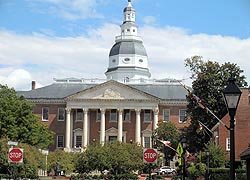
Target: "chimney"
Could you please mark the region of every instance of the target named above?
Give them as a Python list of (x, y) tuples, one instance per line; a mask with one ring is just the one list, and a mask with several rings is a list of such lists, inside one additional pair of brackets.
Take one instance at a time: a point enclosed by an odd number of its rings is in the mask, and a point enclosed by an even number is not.
[(36, 85), (36, 82), (34, 81), (32, 81), (32, 90), (34, 90)]

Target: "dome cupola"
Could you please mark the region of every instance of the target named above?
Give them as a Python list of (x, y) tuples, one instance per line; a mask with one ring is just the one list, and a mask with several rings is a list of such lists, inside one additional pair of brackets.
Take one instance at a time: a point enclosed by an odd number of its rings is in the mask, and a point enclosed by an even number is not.
[(148, 68), (148, 60), (146, 50), (144, 47), (141, 37), (137, 35), (137, 29), (138, 27), (135, 22), (135, 9), (132, 7), (131, 0), (128, 0), (128, 5), (125, 7), (123, 12), (124, 16), (123, 24), (121, 24), (121, 34), (115, 38), (115, 43), (111, 49), (109, 55), (109, 66), (105, 74), (107, 79), (111, 79), (122, 82), (132, 82), (137, 79), (148, 79), (151, 75)]

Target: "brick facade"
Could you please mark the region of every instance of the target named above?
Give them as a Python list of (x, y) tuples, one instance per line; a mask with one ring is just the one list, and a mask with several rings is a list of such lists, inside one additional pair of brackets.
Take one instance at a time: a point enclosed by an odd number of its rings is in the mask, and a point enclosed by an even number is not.
[[(56, 150), (56, 141), (57, 141), (56, 137), (59, 135), (65, 136), (65, 132), (66, 120), (62, 121), (58, 121), (58, 108), (66, 108), (66, 104), (36, 104), (33, 113), (37, 116), (40, 121), (48, 126), (50, 130), (55, 133), (54, 140), (55, 143), (50, 147), (50, 150)], [(94, 141), (99, 141), (100, 133), (100, 121), (97, 120), (97, 110), (92, 108), (89, 112), (89, 123), (90, 121), (89, 128), (90, 129), (89, 136), (89, 143), (92, 143)], [(163, 109), (170, 109), (170, 120), (175, 124), (177, 128), (182, 128), (189, 123), (179, 123), (179, 109), (186, 109), (186, 106), (166, 106), (160, 105), (159, 108), (159, 114), (158, 112), (159, 121), (163, 121)], [(135, 141), (135, 128), (136, 114), (134, 110), (131, 110), (130, 121), (123, 121), (123, 129), (126, 133), (126, 142)], [(151, 112), (151, 122), (144, 122), (143, 111), (142, 109), (141, 116), (141, 130), (148, 130), (153, 131), (153, 112)], [(105, 126), (106, 131), (111, 128), (115, 128), (118, 129), (118, 122), (109, 122), (110, 116), (110, 112), (108, 109), (105, 114), (106, 119)], [(71, 112), (73, 119), (73, 130), (78, 129), (83, 129), (83, 121), (76, 121), (76, 109)], [(49, 117), (48, 121), (42, 120), (42, 108), (47, 107), (49, 108)]]
[[(240, 161), (240, 153), (241, 153), (247, 148), (250, 143), (250, 89), (248, 88), (241, 88), (242, 93), (235, 117), (236, 122), (235, 123), (235, 157), (236, 161)], [(219, 125), (217, 129), (218, 131), (218, 143), (225, 151), (228, 157), (229, 157), (230, 152), (226, 149), (226, 139), (230, 137), (230, 133), (224, 126), (220, 125)], [(230, 118), (228, 114), (221, 120), (229, 127), (229, 122)]]

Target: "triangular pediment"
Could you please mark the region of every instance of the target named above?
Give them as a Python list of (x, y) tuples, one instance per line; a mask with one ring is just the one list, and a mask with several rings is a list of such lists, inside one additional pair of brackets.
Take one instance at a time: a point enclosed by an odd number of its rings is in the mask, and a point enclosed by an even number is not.
[(91, 100), (89, 99), (96, 100), (143, 100), (158, 101), (159, 99), (155, 97), (136, 89), (116, 81), (109, 81), (104, 83), (103, 83), (90, 88), (77, 93), (67, 97), (66, 100), (82, 100), (86, 99)]

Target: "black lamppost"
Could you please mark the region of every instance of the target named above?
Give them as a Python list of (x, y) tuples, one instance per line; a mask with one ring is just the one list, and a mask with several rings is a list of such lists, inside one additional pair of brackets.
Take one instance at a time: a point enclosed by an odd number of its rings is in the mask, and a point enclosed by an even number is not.
[(182, 156), (183, 164), (183, 180), (185, 180), (186, 172), (186, 164), (185, 160), (186, 162), (185, 157), (187, 145), (187, 141), (185, 136), (183, 136), (181, 140), (181, 142), (183, 150)]
[(242, 93), (238, 87), (235, 83), (235, 78), (231, 77), (229, 80), (229, 84), (228, 85), (223, 92), (225, 102), (229, 113), (230, 119), (230, 180), (235, 180), (235, 135), (234, 131), (235, 125), (235, 121), (234, 119), (238, 105), (240, 99), (241, 93)]

